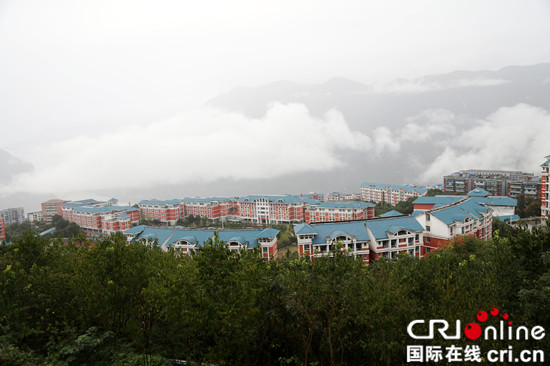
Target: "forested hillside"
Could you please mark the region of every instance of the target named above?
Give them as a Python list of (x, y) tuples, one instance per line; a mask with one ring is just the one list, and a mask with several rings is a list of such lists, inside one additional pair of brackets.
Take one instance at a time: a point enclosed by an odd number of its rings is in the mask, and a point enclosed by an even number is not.
[[(368, 267), (340, 252), (312, 263), (302, 259), (265, 262), (255, 252), (236, 255), (223, 244), (216, 241), (209, 243), (197, 255), (186, 257), (137, 244), (127, 245), (122, 235), (116, 235), (94, 244), (81, 242), (67, 244), (59, 240), (52, 243), (29, 232), (18, 238), (14, 245), (0, 246), (0, 365), (167, 365), (182, 360), (221, 365), (397, 365), (406, 363), (406, 345), (423, 343), (407, 335), (407, 324), (416, 319), (447, 319), (452, 325), (458, 318), (465, 324), (474, 320), (478, 311), (496, 308), (509, 314), (514, 324), (550, 328), (550, 232), (548, 228), (532, 232), (504, 230), (489, 243), (466, 238), (421, 260), (405, 256), (395, 261), (380, 260)], [(514, 341), (514, 348), (549, 350), (550, 343), (547, 335), (543, 340)], [(485, 341), (476, 343), (483, 349), (506, 349), (509, 342)], [(473, 344), (464, 339), (438, 342), (441, 346)]]

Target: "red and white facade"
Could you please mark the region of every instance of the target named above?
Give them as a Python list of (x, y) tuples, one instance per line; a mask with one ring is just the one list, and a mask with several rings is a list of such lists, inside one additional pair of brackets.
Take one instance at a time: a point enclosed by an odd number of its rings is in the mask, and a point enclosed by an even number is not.
[(52, 199), (42, 203), (41, 202), (42, 218), (43, 222), (51, 223), (52, 218), (55, 214), (62, 216), (62, 205), (69, 201), (58, 199)]
[(238, 206), (236, 200), (223, 198), (186, 198), (181, 202), (181, 206), (184, 207), (184, 215), (187, 216), (193, 215), (215, 220), (225, 218), (229, 216), (236, 216), (238, 213)]
[(418, 221), (424, 228), (424, 245), (427, 251), (438, 249), (444, 247), (453, 239), (460, 236), (466, 236), (475, 237), (487, 241), (492, 238), (492, 210), (484, 206), (474, 202), (472, 198), (463, 198), (458, 201), (447, 205), (440, 205), (436, 208), (435, 204), (430, 208), (426, 207), (426, 204), (416, 205), (413, 214)]
[(62, 214), (63, 218), (78, 225), (89, 236), (95, 236), (106, 235), (118, 231), (123, 231), (131, 228), (133, 224), (139, 224), (139, 209), (127, 206), (117, 206), (112, 204), (117, 202), (114, 200), (103, 202), (92, 200), (83, 200), (85, 201), (67, 202), (62, 207)]
[(395, 185), (371, 183), (364, 183), (361, 188), (361, 199), (364, 201), (379, 203), (380, 202), (385, 202), (392, 205), (395, 205), (400, 202), (412, 197), (417, 197), (425, 195), (428, 189), (424, 187), (417, 187), (401, 185)]
[(321, 203), (317, 205), (307, 205), (305, 209), (305, 223), (320, 222), (332, 222), (358, 220), (365, 220), (373, 218), (375, 214), (374, 209), (375, 205), (371, 203), (361, 202), (329, 202), (325, 203)]
[(548, 219), (550, 216), (550, 179), (549, 181), (550, 175), (550, 155), (545, 157), (546, 161), (542, 166), (541, 187), (541, 217)]
[(4, 221), (2, 217), (0, 215), (0, 243), (1, 243), (6, 241), (6, 237)]
[(304, 221), (305, 217), (305, 213), (306, 201), (300, 199), (294, 196), (286, 195), (275, 195), (265, 196), (252, 195), (238, 198), (238, 215), (240, 220), (259, 224), (278, 223), (299, 223)]
[(182, 205), (180, 200), (145, 200), (138, 203), (139, 211), (142, 218), (148, 220), (159, 220), (160, 222), (167, 223), (170, 225), (176, 225), (177, 220), (185, 216), (185, 207)]
[(423, 245), (423, 228), (413, 216), (369, 220), (357, 222), (309, 224), (300, 224), (295, 226), (295, 233), (298, 239), (298, 253), (313, 259), (331, 254), (338, 242), (341, 246), (340, 250), (362, 260), (366, 265), (380, 257), (391, 259), (396, 259), (398, 255), (407, 253), (414, 257), (423, 257), (425, 253)]

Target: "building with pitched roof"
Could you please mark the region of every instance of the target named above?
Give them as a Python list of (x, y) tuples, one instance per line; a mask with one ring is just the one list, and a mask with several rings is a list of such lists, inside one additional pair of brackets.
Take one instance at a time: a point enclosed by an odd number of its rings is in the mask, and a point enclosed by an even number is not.
[(128, 229), (134, 224), (139, 223), (139, 209), (128, 206), (119, 206), (115, 204), (119, 202), (114, 199), (107, 201), (98, 201), (91, 199), (63, 203), (61, 211), (63, 218), (78, 225), (88, 236), (95, 236), (106, 235), (118, 231), (123, 231)]
[(424, 228), (424, 243), (427, 252), (447, 245), (449, 241), (458, 236), (465, 235), (479, 238), (486, 241), (492, 238), (492, 214), (493, 210), (487, 204), (482, 202), (485, 197), (470, 197), (466, 196), (440, 197), (422, 197), (413, 202), (415, 209), (413, 215)]
[(414, 217), (407, 216), (351, 222), (344, 222), (309, 224), (305, 223), (294, 226), (294, 230), (298, 240), (298, 250), (300, 254), (310, 257), (312, 260), (317, 257), (329, 255), (338, 243), (342, 244), (342, 249), (359, 258), (365, 263), (372, 262), (379, 257), (396, 258), (400, 254), (407, 253), (414, 257), (423, 257), (425, 253), (422, 236), (424, 229)]
[(392, 205), (395, 205), (399, 202), (404, 201), (411, 197), (417, 197), (425, 195), (428, 189), (424, 187), (418, 187), (406, 185), (396, 185), (372, 183), (364, 183), (361, 187), (361, 198), (363, 201), (376, 202), (374, 203), (385, 202)]
[(542, 169), (541, 186), (541, 216), (547, 219), (550, 215), (550, 171), (549, 173), (550, 165), (550, 155), (545, 157), (546, 161), (541, 165)]
[(178, 219), (184, 217), (185, 207), (181, 204), (181, 200), (176, 199), (168, 200), (158, 200), (155, 199), (151, 200), (141, 200), (138, 204), (140, 215), (143, 219), (150, 220), (158, 220), (161, 222), (171, 225), (175, 225)]
[(318, 222), (332, 222), (339, 221), (362, 220), (369, 219), (374, 217), (374, 204), (368, 202), (356, 201), (333, 201), (329, 202), (309, 205), (305, 207), (305, 223)]
[(319, 204), (320, 202), (316, 200), (307, 199), (303, 199), (290, 195), (249, 195), (237, 199), (239, 219), (243, 221), (260, 224), (279, 223), (299, 223), (304, 221), (305, 217), (305, 209), (306, 205)]
[(184, 209), (183, 213), (185, 217), (192, 215), (215, 220), (230, 217), (238, 216), (238, 207), (236, 199), (224, 197), (213, 197), (209, 198), (195, 197), (193, 198), (183, 198), (181, 205)]
[(264, 260), (269, 261), (278, 258), (277, 239), (278, 230), (271, 228), (267, 228), (263, 230), (222, 230), (218, 231), (206, 230), (193, 230), (161, 228), (154, 228), (142, 225), (138, 225), (123, 232), (129, 242), (139, 242), (150, 245), (156, 245), (160, 246), (162, 250), (167, 251), (171, 248), (177, 252), (186, 255), (197, 251), (207, 242), (217, 234), (220, 240), (226, 243), (230, 249), (236, 252), (247, 250), (259, 249), (260, 255)]

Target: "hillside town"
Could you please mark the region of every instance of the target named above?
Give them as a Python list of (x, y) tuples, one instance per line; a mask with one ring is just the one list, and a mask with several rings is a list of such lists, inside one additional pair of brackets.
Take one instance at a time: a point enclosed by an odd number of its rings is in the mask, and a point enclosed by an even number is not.
[[(326, 195), (315, 193), (296, 195), (250, 195), (239, 197), (193, 197), (167, 200), (147, 199), (132, 205), (120, 205), (115, 198), (105, 201), (86, 199), (75, 201), (52, 199), (41, 203), (41, 211), (25, 214), (23, 208), (5, 208), (0, 211), (0, 242), (7, 243), (6, 226), (35, 220), (50, 224), (56, 215), (76, 225), (91, 239), (122, 232), (128, 240), (159, 246), (166, 251), (171, 249), (183, 254), (194, 252), (217, 234), (234, 251), (257, 249), (266, 261), (277, 259), (279, 255), (276, 225), (292, 225), (298, 253), (311, 259), (330, 254), (337, 244), (368, 265), (380, 257), (392, 259), (406, 253), (413, 257), (421, 258), (431, 252), (444, 247), (452, 240), (464, 235), (488, 241), (492, 238), (493, 218), (512, 224), (527, 223), (537, 225), (549, 217), (549, 178), (550, 156), (546, 156), (539, 176), (518, 171), (486, 170), (463, 170), (443, 177), (443, 185), (429, 187), (425, 186), (383, 184), (367, 182), (361, 185), (359, 193), (332, 192)], [(518, 200), (527, 198), (540, 203), (540, 216), (523, 219), (517, 213)], [(411, 212), (387, 211), (376, 216), (375, 205), (389, 205), (393, 207), (404, 202), (412, 203)], [(185, 220), (190, 218), (206, 219), (212, 226), (205, 228), (185, 228)], [(225, 226), (238, 223), (242, 228), (228, 230)], [(440, 193), (427, 195), (430, 191)]]

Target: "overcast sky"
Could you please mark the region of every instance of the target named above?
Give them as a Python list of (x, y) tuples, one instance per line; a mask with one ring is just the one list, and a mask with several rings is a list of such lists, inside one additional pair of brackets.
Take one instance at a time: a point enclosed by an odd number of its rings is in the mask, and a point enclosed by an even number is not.
[[(36, 151), (49, 151), (48, 158), (58, 157), (60, 162), (49, 161), (48, 169), (62, 165), (61, 148), (102, 139), (124, 139), (123, 129), (127, 126), (145, 131), (154, 123), (182, 113), (190, 117), (224, 119), (213, 112), (195, 111), (208, 99), (239, 86), (255, 86), (279, 80), (318, 83), (339, 75), (362, 83), (385, 82), (398, 77), (409, 78), (458, 70), (494, 70), (507, 65), (526, 65), (550, 61), (550, 1), (406, 1), (232, 0), (178, 1), (54, 0), (46, 1), (0, 0), (0, 148), (33, 163), (38, 170), (45, 166), (44, 156)], [(321, 121), (321, 131), (340, 117), (337, 112)], [(272, 116), (265, 116), (264, 123), (275, 115), (288, 113), (285, 106), (276, 106)], [(369, 138), (360, 134), (349, 138), (350, 145)], [(233, 123), (244, 128), (238, 118), (234, 116)], [(327, 169), (337, 161), (326, 159)], [(290, 107), (299, 114), (307, 113), (299, 108)]]

